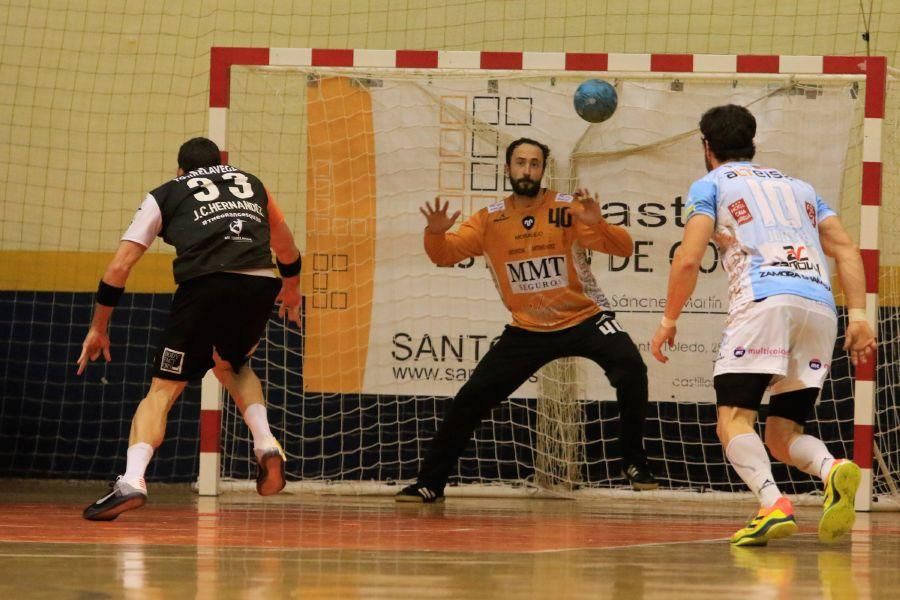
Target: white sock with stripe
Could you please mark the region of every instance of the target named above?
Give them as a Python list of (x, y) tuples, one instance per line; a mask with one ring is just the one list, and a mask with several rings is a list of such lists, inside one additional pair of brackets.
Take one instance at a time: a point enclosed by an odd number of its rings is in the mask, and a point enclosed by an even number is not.
[(758, 498), (762, 506), (767, 508), (773, 505), (782, 495), (775, 482), (771, 470), (771, 464), (766, 449), (759, 437), (753, 432), (736, 436), (731, 439), (725, 451), (726, 456), (732, 466), (741, 478)]
[(793, 465), (805, 473), (818, 477), (824, 481), (836, 460), (821, 440), (812, 436), (804, 434), (797, 437), (790, 445), (788, 449), (789, 455)]
[(142, 442), (129, 446), (126, 456), (127, 458), (125, 474), (121, 477), (124, 482), (145, 492), (147, 491), (144, 476), (147, 468), (154, 452), (153, 447), (149, 444)]
[(277, 446), (277, 441), (272, 434), (270, 428), (267, 417), (267, 409), (265, 405), (260, 403), (254, 403), (247, 407), (243, 413), (243, 417), (252, 434), (255, 452), (267, 450)]

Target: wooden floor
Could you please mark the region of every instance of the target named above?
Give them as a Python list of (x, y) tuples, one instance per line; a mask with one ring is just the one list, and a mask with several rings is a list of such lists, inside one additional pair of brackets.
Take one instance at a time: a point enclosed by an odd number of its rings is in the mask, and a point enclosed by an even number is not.
[(860, 514), (852, 536), (833, 546), (820, 545), (815, 534), (819, 509), (811, 506), (798, 507), (799, 535), (757, 549), (731, 548), (726, 538), (755, 511), (752, 503), (674, 501), (638, 494), (578, 501), (567, 500), (450, 498), (445, 505), (397, 505), (389, 498), (356, 497), (344, 498), (286, 494), (264, 499), (248, 493), (231, 493), (216, 499), (199, 498), (184, 486), (152, 486), (148, 505), (106, 524), (82, 520), (81, 508), (104, 492), (102, 484), (0, 480), (0, 598), (211, 598), (465, 598), (819, 598), (897, 598), (900, 591), (900, 513)]

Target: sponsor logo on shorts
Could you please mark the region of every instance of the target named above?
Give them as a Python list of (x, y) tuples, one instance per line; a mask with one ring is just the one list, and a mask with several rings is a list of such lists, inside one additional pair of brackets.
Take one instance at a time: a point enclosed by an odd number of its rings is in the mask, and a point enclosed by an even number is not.
[(746, 348), (742, 346), (734, 347), (733, 354), (734, 358), (741, 358), (747, 355), (759, 357), (760, 356), (788, 356), (788, 352), (786, 349), (778, 347)]
[(753, 218), (744, 200), (739, 198), (738, 200), (728, 205), (728, 209), (731, 214), (738, 224), (744, 224), (752, 221)]
[(160, 366), (160, 371), (176, 374), (181, 374), (183, 367), (185, 353), (165, 347), (162, 354)]
[(809, 363), (809, 368), (813, 370), (819, 370), (823, 366), (821, 361), (818, 359), (813, 358), (815, 359), (810, 360)]

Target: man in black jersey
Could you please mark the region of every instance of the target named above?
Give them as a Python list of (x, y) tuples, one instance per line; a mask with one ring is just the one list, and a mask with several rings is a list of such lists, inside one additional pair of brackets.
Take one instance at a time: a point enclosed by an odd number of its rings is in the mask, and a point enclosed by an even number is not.
[[(107, 521), (146, 503), (147, 494), (144, 474), (155, 449), (163, 440), (168, 412), (188, 381), (201, 378), (210, 368), (237, 403), (252, 434), (258, 466), (257, 491), (263, 496), (277, 493), (285, 486), (284, 453), (269, 428), (261, 384), (247, 363), (260, 338), (276, 301), (280, 302), (279, 315), (299, 324), (301, 256), (283, 215), (258, 178), (222, 162), (218, 146), (207, 138), (194, 138), (184, 143), (179, 151), (177, 177), (148, 193), (99, 283), (93, 319), (77, 362), (80, 375), (90, 361), (102, 356), (110, 362), (110, 342), (107, 331), (110, 316), (124, 289), (129, 273), (158, 235), (175, 247), (174, 276), (177, 284), (168, 323), (155, 356), (153, 377), (148, 395), (140, 402), (132, 421), (125, 474), (119, 476), (105, 495), (84, 509), (83, 516), (89, 520)], [(273, 250), (282, 279), (275, 278), (271, 255)]]

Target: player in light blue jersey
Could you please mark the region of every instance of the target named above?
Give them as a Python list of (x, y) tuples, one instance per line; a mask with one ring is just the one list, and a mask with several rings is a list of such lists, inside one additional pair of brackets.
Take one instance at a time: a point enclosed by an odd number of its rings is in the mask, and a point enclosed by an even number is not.
[[(717, 432), (731, 466), (760, 500), (759, 514), (730, 538), (734, 545), (760, 546), (798, 530), (790, 501), (782, 495), (774, 481), (766, 446), (777, 459), (825, 481), (824, 512), (819, 524), (819, 538), (827, 543), (850, 531), (855, 517), (854, 501), (860, 478), (860, 468), (848, 460), (836, 460), (818, 438), (804, 434), (803, 427), (814, 406), (830, 366), (837, 330), (837, 320), (826, 257), (833, 257), (846, 298), (849, 317), (844, 344), (854, 365), (868, 360), (875, 348), (875, 336), (865, 317), (865, 281), (861, 255), (834, 212), (816, 194), (813, 187), (778, 170), (753, 163), (756, 120), (746, 108), (730, 105), (711, 108), (702, 116), (700, 127), (708, 175), (692, 184), (686, 206), (687, 218), (682, 243), (673, 258), (665, 313), (650, 345), (656, 360), (667, 362), (661, 347), (674, 344), (677, 318), (696, 286), (700, 262), (712, 238), (718, 244), (729, 280), (729, 312), (714, 373), (718, 412)], [(766, 389), (772, 392), (765, 429), (765, 447), (753, 427)]]

